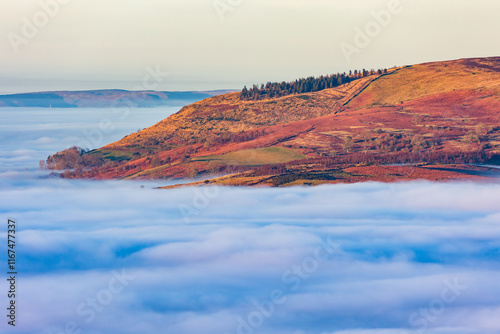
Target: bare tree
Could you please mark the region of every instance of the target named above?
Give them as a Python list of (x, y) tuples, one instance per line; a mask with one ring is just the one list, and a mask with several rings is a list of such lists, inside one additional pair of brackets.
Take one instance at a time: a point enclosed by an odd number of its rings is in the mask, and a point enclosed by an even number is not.
[(345, 139), (344, 137), (344, 141), (342, 145), (343, 150), (347, 153), (349, 153), (351, 150), (353, 146), (353, 142), (352, 137), (348, 136)]

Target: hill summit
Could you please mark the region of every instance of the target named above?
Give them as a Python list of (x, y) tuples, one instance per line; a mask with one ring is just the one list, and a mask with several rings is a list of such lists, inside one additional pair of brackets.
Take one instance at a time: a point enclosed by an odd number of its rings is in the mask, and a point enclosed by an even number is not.
[(476, 165), (482, 163), (495, 164), (500, 153), (500, 56), (428, 63), (375, 71), (367, 71), (316, 78), (301, 79), (291, 83), (270, 83), (247, 90), (211, 97), (184, 107), (179, 112), (156, 124), (96, 150), (90, 151), (73, 148), (50, 156), (45, 164), (50, 169), (73, 169), (62, 173), (63, 177), (110, 179), (115, 178), (130, 179), (189, 178), (219, 176), (202, 182), (235, 185), (268, 185), (281, 186), (374, 180), (387, 181), (414, 179), (444, 180), (495, 175), (494, 170)]

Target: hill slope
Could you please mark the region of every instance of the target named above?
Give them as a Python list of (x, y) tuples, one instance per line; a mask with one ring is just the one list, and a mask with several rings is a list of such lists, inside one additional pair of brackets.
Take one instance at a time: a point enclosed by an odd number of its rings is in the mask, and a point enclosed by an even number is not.
[[(177, 113), (151, 127), (125, 137), (119, 141), (88, 153), (69, 151), (52, 156), (48, 161), (50, 168), (77, 168), (76, 172), (65, 172), (66, 177), (123, 178), (178, 178), (223, 173), (233, 175), (204, 182), (230, 184), (263, 184), (276, 185), (315, 184), (327, 182), (353, 182), (365, 180), (389, 180), (422, 178), (431, 179), (474, 177), (492, 172), (481, 168), (462, 165), (487, 161), (500, 154), (500, 57), (494, 57), (430, 63), (391, 69), (385, 74), (376, 74), (358, 79), (341, 86), (311, 93), (289, 95), (277, 98), (254, 101), (243, 100), (238, 92), (212, 97), (184, 107)], [(410, 166), (381, 166), (395, 163), (414, 163)]]

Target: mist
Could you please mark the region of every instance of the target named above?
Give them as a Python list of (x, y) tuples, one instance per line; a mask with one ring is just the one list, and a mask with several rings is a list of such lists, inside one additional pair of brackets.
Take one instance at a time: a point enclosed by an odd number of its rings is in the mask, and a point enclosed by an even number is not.
[[(4, 223), (9, 219), (16, 221), (17, 283), (17, 333), (59, 334), (64, 333), (117, 334), (129, 333), (172, 334), (218, 333), (223, 334), (336, 334), (499, 333), (500, 304), (498, 298), (500, 234), (499, 184), (474, 182), (446, 183), (422, 182), (338, 184), (315, 187), (271, 188), (196, 187), (164, 190), (154, 188), (182, 181), (106, 181), (68, 180), (49, 177), (50, 171), (38, 170), (38, 160), (65, 148), (94, 139), (97, 148), (143, 127), (149, 126), (178, 110), (174, 108), (131, 109), (127, 119), (118, 119), (111, 109), (98, 110), (2, 108), (0, 112), (0, 213)], [(96, 136), (100, 121), (106, 118), (112, 119), (113, 131)], [(7, 305), (8, 282), (2, 278), (0, 304)], [(3, 320), (0, 332), (11, 332)], [(7, 240), (5, 228), (0, 231), (0, 238)], [(1, 264), (7, 269), (6, 256)]]
[[(38, 169), (38, 160), (45, 160), (47, 156), (76, 145), (88, 149), (95, 149), (118, 140), (131, 133), (153, 125), (181, 109), (182, 105), (177, 107), (145, 108), (101, 108), (55, 109), (41, 108), (0, 108), (0, 172), (27, 169), (31, 170)], [(106, 129), (102, 124), (110, 125)]]
[(355, 334), (430, 333), (500, 333), (500, 306), (495, 291), (499, 279), (500, 219), (499, 184), (410, 182), (393, 184), (373, 183), (322, 186), (313, 188), (261, 189), (211, 187), (162, 190), (153, 188), (168, 182), (79, 181), (31, 178), (29, 174), (1, 174), (0, 211), (18, 222), (19, 276), (19, 333), (64, 333), (67, 327), (79, 329), (84, 333), (329, 333)]

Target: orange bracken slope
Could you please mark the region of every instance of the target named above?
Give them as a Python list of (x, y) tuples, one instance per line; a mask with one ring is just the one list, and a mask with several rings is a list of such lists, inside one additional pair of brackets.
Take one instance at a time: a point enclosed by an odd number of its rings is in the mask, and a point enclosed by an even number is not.
[(152, 126), (88, 154), (112, 161), (90, 174), (82, 173), (81, 177), (116, 178), (165, 178), (192, 176), (228, 171), (227, 166), (250, 169), (257, 166), (273, 164), (270, 153), (276, 158), (274, 164), (289, 163), (295, 159), (334, 158), (364, 155), (370, 157), (387, 154), (440, 154), (451, 153), (455, 154), (482, 153), (490, 155), (500, 154), (500, 57), (492, 57), (429, 63), (392, 69), (386, 74), (365, 77), (339, 87), (317, 92), (256, 101), (242, 101), (238, 92), (212, 97), (182, 108), (179, 112)]

